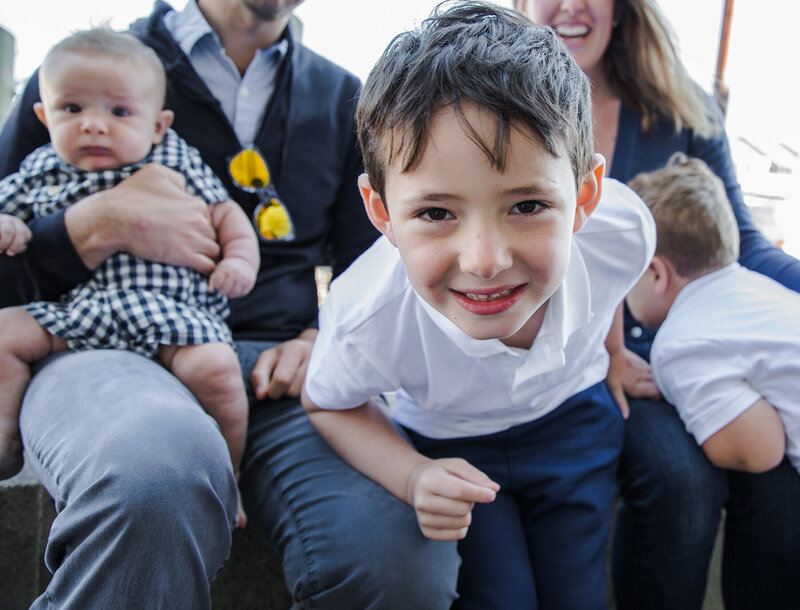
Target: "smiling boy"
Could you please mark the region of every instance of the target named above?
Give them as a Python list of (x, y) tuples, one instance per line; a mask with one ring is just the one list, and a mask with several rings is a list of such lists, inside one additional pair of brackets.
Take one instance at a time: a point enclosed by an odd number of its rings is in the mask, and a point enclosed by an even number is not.
[[(417, 30), (394, 39), (368, 78), (359, 101), (357, 120), (367, 173), (358, 180), (369, 218), (384, 235), (334, 283), (320, 316), (320, 331), (310, 363), (302, 401), (314, 425), (345, 459), (415, 509), (421, 530), (431, 539), (457, 542), (462, 561), (458, 587), (460, 608), (598, 608), (605, 604), (604, 552), (613, 499), (616, 461), (622, 442), (622, 417), (604, 381), (609, 363), (604, 341), (617, 306), (645, 268), (654, 250), (654, 225), (644, 205), (629, 189), (613, 181), (602, 182), (603, 158), (592, 153), (589, 83), (551, 29), (537, 27), (515, 13), (488, 3), (468, 2), (439, 10)], [(392, 418), (408, 435), (404, 438), (370, 397), (392, 389), (398, 392)]]

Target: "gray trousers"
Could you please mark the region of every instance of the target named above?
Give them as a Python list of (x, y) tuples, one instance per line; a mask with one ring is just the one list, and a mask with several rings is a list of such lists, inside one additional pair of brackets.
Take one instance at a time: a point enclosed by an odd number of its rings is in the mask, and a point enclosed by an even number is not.
[[(138, 608), (210, 609), (209, 585), (229, 555), (232, 525), (236, 514), (236, 492), (227, 449), (216, 425), (182, 384), (157, 363), (126, 351), (100, 350), (54, 356), (36, 373), (26, 394), (20, 418), (26, 459), (54, 499), (57, 511), (44, 558), (54, 577), (33, 608)], [(454, 598), (459, 561), (455, 544), (430, 541), (421, 535), (412, 509), (343, 463), (312, 428), (297, 399), (251, 403), (248, 441), (239, 479), (249, 523), (280, 551), (287, 585), (297, 608), (388, 608), (448, 608)], [(241, 343), (237, 347), (246, 378), (264, 343)]]

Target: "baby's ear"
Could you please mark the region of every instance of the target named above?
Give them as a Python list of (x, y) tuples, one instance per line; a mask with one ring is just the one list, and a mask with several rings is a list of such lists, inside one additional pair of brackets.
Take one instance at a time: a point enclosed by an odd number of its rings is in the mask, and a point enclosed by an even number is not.
[(33, 110), (35, 114), (42, 124), (47, 128), (47, 122), (45, 113), (44, 106), (41, 102), (36, 102), (33, 106)]
[(371, 185), (368, 175), (364, 173), (359, 176), (358, 181), (358, 187), (365, 205), (366, 211), (371, 222), (382, 234), (386, 235), (392, 244), (396, 246), (390, 217), (385, 203), (382, 198), (378, 193)]
[(153, 136), (152, 144), (155, 145), (161, 142), (167, 130), (171, 125), (174, 119), (174, 114), (172, 110), (160, 110), (156, 117), (155, 130)]
[(578, 193), (575, 218), (573, 228), (573, 232), (577, 232), (583, 226), (598, 204), (602, 193), (602, 182), (605, 169), (605, 160), (601, 154), (595, 154), (594, 158), (595, 164), (593, 169), (585, 176)]

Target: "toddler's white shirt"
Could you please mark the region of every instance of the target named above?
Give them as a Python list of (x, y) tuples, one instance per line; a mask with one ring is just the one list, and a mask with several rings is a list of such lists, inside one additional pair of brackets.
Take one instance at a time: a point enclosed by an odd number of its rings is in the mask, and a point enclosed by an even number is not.
[(665, 399), (676, 407), (687, 428), (700, 444), (731, 422), (762, 397), (777, 409), (787, 433), (787, 455), (796, 469), (800, 472), (800, 294), (788, 289), (769, 278), (734, 263), (694, 280), (680, 291), (653, 342), (650, 357), (656, 382)]

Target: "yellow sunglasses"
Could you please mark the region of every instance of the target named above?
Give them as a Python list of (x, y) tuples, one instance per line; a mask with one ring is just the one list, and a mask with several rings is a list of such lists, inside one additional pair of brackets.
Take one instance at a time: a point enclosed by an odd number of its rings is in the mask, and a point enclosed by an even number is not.
[(269, 169), (265, 160), (259, 151), (254, 147), (246, 147), (229, 160), (228, 169), (233, 182), (240, 188), (248, 192), (257, 193), (260, 202), (253, 215), (253, 221), (259, 233), (264, 239), (289, 241), (294, 238), (294, 226), (290, 215), (284, 204), (280, 201), (277, 191), (271, 182)]

